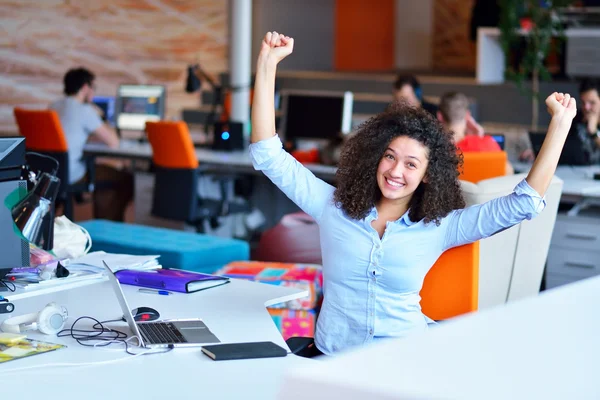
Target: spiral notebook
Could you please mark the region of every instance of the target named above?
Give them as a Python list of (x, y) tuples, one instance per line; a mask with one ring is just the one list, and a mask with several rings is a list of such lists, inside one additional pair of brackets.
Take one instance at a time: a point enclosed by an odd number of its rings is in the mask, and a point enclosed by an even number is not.
[(130, 270), (121, 270), (115, 273), (116, 276), (120, 283), (125, 284), (165, 290), (186, 293), (191, 293), (229, 283), (229, 278), (220, 276), (181, 270), (169, 269), (160, 269), (152, 271)]

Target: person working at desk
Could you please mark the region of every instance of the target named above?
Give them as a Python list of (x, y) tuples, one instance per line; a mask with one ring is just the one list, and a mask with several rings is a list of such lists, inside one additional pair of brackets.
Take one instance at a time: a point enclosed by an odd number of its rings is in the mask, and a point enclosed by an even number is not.
[(579, 93), (581, 101), (581, 117), (573, 127), (576, 132), (577, 136), (581, 143), (581, 150), (584, 154), (584, 156), (590, 164), (600, 164), (600, 81), (596, 79), (586, 79), (581, 82)]
[[(441, 99), (437, 117), (444, 127), (453, 134), (453, 138), (457, 148), (465, 152), (474, 152), (501, 151), (500, 145), (491, 137), (484, 135), (482, 127), (474, 121), (469, 110), (469, 100), (463, 93), (455, 92), (450, 92), (443, 95)], [(506, 167), (506, 174), (510, 175), (514, 173), (512, 165), (507, 160)], [(467, 131), (469, 123), (473, 128), (471, 133)]]
[[(119, 138), (113, 129), (102, 121), (99, 112), (90, 104), (94, 94), (94, 74), (84, 68), (76, 68), (68, 71), (64, 77), (64, 91), (65, 97), (51, 104), (50, 108), (57, 111), (68, 144), (69, 160), (69, 183), (74, 183), (85, 179), (86, 167), (83, 158), (83, 148), (88, 139), (96, 140), (114, 148), (119, 146)], [(97, 186), (94, 192), (94, 217), (100, 219), (106, 219), (123, 222), (125, 209), (133, 197), (133, 176), (127, 172), (107, 165), (97, 164), (95, 174)]]
[(317, 178), (283, 149), (275, 130), (274, 89), (277, 64), (293, 52), (294, 39), (275, 32), (268, 32), (262, 41), (257, 63), (252, 117), (251, 156), (255, 169), (260, 170), (302, 209), (319, 223), (324, 277), (324, 300), (317, 323), (315, 342), (317, 350), (329, 355), (381, 339), (404, 336), (425, 330), (431, 322), (421, 311), (419, 294), (425, 276), (440, 255), (447, 249), (482, 239), (535, 216), (545, 207), (544, 196), (554, 174), (560, 153), (576, 111), (575, 100), (568, 95), (554, 93), (545, 100), (552, 118), (543, 147), (527, 178), (519, 183), (512, 194), (466, 208), (458, 178), (459, 156), (451, 136), (436, 119), (423, 110), (400, 104), (370, 119), (345, 143), (336, 174), (337, 188)]

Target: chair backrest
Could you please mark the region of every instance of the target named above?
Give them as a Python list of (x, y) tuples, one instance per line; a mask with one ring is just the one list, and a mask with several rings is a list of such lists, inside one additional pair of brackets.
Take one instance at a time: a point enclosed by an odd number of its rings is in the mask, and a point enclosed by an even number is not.
[(520, 223), (520, 232), (517, 245), (509, 291), (507, 300), (512, 301), (538, 294), (544, 272), (556, 220), (563, 187), (563, 181), (555, 175), (546, 193), (546, 207), (538, 216), (528, 221)]
[(157, 166), (167, 168), (190, 169), (194, 169), (198, 168), (198, 161), (195, 152), (195, 148), (186, 123), (181, 121), (160, 121), (156, 122), (146, 122), (146, 132), (153, 151), (153, 163)]
[(420, 293), (421, 297), (421, 305), (423, 313), (434, 320), (443, 320), (477, 310), (478, 306), (479, 260), (479, 242), (465, 245), (450, 249), (443, 253), (425, 277), (423, 287)]
[(464, 164), (459, 179), (471, 182), (476, 183), (482, 180), (504, 175), (506, 174), (507, 154), (503, 151), (497, 151), (493, 152), (463, 152), (463, 156)]
[[(52, 157), (60, 164), (56, 175), (61, 181), (59, 197), (59, 201), (64, 199), (69, 182), (69, 171), (68, 144), (57, 113), (55, 110), (29, 110), (16, 107), (14, 110), (14, 115), (19, 129), (20, 135), (25, 137), (25, 143), (27, 151), (32, 151)], [(28, 154), (27, 159), (28, 166), (34, 171), (50, 172), (55, 166), (53, 162), (47, 159), (38, 157)]]
[(198, 179), (198, 162), (193, 143), (186, 124), (180, 121), (146, 122), (146, 130), (149, 141), (152, 146), (155, 182), (154, 183), (151, 213), (155, 216), (180, 221), (190, 221), (195, 218), (198, 207), (198, 197), (197, 193)]
[(68, 147), (67, 142), (56, 110), (28, 110), (20, 108), (14, 108), (14, 115), (21, 135), (26, 138), (26, 146), (28, 150), (43, 152), (68, 152)]
[[(546, 208), (541, 214), (529, 221), (525, 221), (508, 229), (480, 241), (480, 260), (479, 309), (484, 309), (503, 304), (509, 301), (524, 297), (537, 295), (542, 278), (555, 220), (562, 191), (563, 182), (558, 178), (554, 177), (546, 194)], [(480, 181), (476, 184), (468, 182), (462, 182), (462, 189), (467, 205), (480, 204), (498, 197), (510, 194), (521, 180), (525, 178), (527, 174), (517, 174)]]

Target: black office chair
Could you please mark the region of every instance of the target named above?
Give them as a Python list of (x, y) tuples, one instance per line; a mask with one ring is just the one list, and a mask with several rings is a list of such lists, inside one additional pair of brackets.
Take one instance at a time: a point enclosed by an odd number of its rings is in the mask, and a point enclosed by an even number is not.
[[(155, 179), (151, 212), (154, 216), (188, 223), (196, 227), (196, 231), (202, 234), (205, 230), (205, 222), (208, 221), (213, 229), (218, 227), (218, 217), (243, 212), (249, 212), (250, 208), (247, 202), (240, 203), (232, 202), (229, 194), (228, 185), (237, 177), (200, 166), (196, 157), (194, 147), (186, 124), (182, 122), (161, 121), (147, 123), (146, 130), (148, 138), (153, 150), (153, 170)], [(220, 199), (203, 198), (197, 194), (199, 180), (202, 175), (208, 175), (219, 184), (220, 192)]]

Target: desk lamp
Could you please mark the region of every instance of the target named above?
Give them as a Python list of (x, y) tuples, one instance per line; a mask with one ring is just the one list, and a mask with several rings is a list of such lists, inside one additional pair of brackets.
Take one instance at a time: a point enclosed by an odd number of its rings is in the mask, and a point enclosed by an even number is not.
[(54, 205), (60, 185), (60, 179), (48, 173), (44, 172), (40, 176), (31, 192), (11, 209), (13, 220), (15, 224), (21, 232), (26, 240), (45, 250), (51, 250), (53, 246)]
[(186, 84), (185, 89), (187, 93), (194, 93), (200, 90), (201, 88), (202, 79), (208, 83), (213, 91), (213, 95), (211, 107), (211, 110), (205, 121), (204, 132), (209, 133), (209, 127), (216, 122), (217, 118), (216, 117), (218, 107), (222, 102), (223, 88), (221, 85), (217, 85), (213, 79), (201, 68), (199, 64), (188, 65)]

